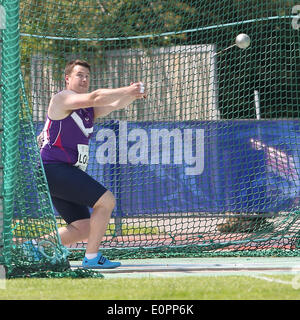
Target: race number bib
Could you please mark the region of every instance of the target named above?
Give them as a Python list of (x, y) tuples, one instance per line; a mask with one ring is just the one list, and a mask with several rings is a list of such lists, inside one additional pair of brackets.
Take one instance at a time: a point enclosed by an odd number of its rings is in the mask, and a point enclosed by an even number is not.
[(78, 151), (78, 159), (74, 166), (78, 167), (79, 168), (84, 171), (86, 170), (88, 164), (89, 154), (89, 146), (87, 145), (79, 144), (77, 145)]

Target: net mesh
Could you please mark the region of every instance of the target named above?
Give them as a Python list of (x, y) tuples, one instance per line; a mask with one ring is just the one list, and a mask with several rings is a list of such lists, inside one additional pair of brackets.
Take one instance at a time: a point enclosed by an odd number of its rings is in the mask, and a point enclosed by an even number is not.
[[(63, 70), (67, 61), (78, 58), (87, 60), (92, 66), (91, 89), (126, 86), (133, 81), (143, 81), (148, 91), (147, 99), (137, 101), (126, 109), (117, 111), (97, 121), (90, 146), (90, 158), (87, 172), (113, 192), (118, 201), (102, 245), (109, 258), (182, 255), (297, 255), (299, 236), (299, 85), (300, 81), (299, 28), (299, 6), (296, 1), (279, 0), (223, 1), (91, 1), (55, 1), (25, 0), (20, 2), (20, 43), (23, 96), (21, 103), (18, 167), (15, 177), (16, 186), (14, 195), (15, 205), (13, 221), (14, 243), (29, 236), (37, 239), (64, 223), (51, 205), (42, 168), (37, 165), (39, 157), (35, 139), (42, 129), (50, 97), (64, 88)], [(236, 37), (240, 33), (249, 34), (252, 44), (244, 50), (234, 45)], [(69, 247), (75, 255), (85, 248), (86, 241)]]

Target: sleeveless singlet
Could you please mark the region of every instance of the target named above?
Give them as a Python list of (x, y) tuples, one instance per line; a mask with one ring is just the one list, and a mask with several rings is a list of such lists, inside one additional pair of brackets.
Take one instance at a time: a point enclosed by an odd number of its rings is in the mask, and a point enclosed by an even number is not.
[(83, 170), (86, 169), (88, 162), (88, 143), (93, 131), (94, 115), (94, 108), (87, 108), (83, 109), (74, 110), (70, 115), (63, 119), (59, 120), (51, 120), (47, 115), (47, 119), (43, 129), (43, 144), (41, 148), (41, 157), (44, 164), (63, 163), (67, 163), (78, 167)]

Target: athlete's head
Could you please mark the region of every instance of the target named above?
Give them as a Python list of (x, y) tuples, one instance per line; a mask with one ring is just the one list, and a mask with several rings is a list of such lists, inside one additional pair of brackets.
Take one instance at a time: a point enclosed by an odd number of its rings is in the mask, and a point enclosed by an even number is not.
[(74, 91), (78, 93), (87, 93), (89, 89), (90, 81), (90, 74), (91, 68), (88, 62), (81, 60), (80, 61), (79, 59), (68, 62), (65, 68), (65, 80), (66, 88), (70, 90)]

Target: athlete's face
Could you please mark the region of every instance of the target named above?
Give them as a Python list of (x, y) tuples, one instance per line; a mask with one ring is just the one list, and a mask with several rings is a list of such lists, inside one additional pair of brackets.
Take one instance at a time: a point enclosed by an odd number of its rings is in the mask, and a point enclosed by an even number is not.
[(73, 69), (70, 75), (65, 75), (66, 87), (69, 91), (70, 90), (74, 91), (78, 93), (87, 93), (89, 89), (90, 81), (90, 73), (88, 69), (88, 68), (78, 65), (76, 65)]

